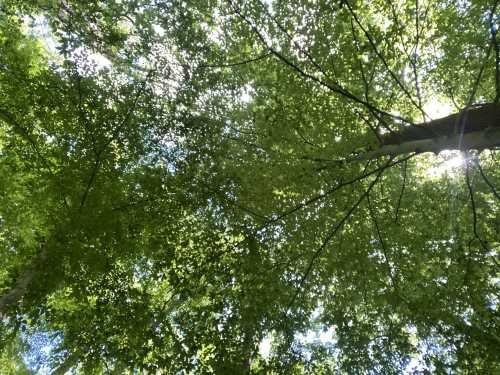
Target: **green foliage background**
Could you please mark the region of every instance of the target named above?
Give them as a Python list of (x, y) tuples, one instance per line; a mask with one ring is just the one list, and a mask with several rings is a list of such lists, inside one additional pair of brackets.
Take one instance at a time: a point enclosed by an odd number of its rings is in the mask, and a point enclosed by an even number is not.
[[(499, 272), (500, 224), (498, 149), (466, 153), (467, 161), (447, 173), (432, 176), (427, 170), (444, 159), (433, 155), (398, 155), (362, 162), (345, 160), (379, 146), (379, 134), (429, 120), (425, 112), (431, 102), (460, 109), (496, 100), (496, 4), (491, 1), (301, 1), (94, 0), (0, 0), (0, 223), (1, 367), (5, 373), (30, 373), (22, 358), (41, 349), (33, 338), (41, 332), (49, 339), (47, 365), (56, 374), (146, 373), (171, 374), (368, 374), (433, 373), (493, 374), (500, 370)], [(327, 342), (301, 340), (301, 334), (331, 330), (334, 336)], [(258, 348), (266, 337), (273, 345), (266, 356)], [(33, 25), (42, 22), (49, 36), (41, 37)], [(13, 301), (6, 298), (15, 292), (20, 296)]]

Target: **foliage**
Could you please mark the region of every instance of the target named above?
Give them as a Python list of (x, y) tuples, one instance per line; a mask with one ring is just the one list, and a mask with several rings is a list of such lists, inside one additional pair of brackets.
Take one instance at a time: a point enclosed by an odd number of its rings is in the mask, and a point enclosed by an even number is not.
[[(3, 366), (25, 370), (19, 360), (35, 332), (42, 332), (50, 342), (50, 365), (55, 373), (195, 373), (277, 373), (292, 374), (369, 373), (494, 373), (500, 370), (498, 351), (500, 342), (498, 258), (500, 225), (498, 150), (469, 151), (461, 165), (452, 169), (442, 156), (409, 154), (358, 162), (351, 158), (379, 146), (381, 134), (430, 120), (432, 106), (456, 106), (456, 112), (473, 104), (497, 101), (498, 47), (496, 40), (496, 5), (489, 2), (407, 1), (198, 1), (126, 0), (100, 1), (4, 0), (0, 2), (0, 196), (0, 301)], [(37, 35), (34, 23), (45, 19), (48, 36)], [(305, 340), (311, 333), (332, 332), (328, 340)], [(258, 350), (264, 339), (272, 343), (269, 354)]]

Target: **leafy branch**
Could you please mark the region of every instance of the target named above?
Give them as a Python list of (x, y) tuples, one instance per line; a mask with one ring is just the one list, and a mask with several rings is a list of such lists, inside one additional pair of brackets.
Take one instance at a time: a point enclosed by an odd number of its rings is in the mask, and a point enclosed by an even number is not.
[(234, 11), (252, 30), (257, 36), (266, 49), (286, 65), (290, 67), (300, 75), (308, 80), (315, 82), (331, 91), (344, 97), (355, 103), (359, 104), (371, 111), (375, 112), (380, 115), (397, 120), (396, 122), (401, 122), (415, 125), (412, 121), (403, 117), (391, 114), (376, 107), (370, 103), (358, 97), (343, 87), (338, 83), (334, 82), (330, 83), (314, 75), (307, 72), (289, 59), (283, 54), (279, 52), (269, 44), (263, 34), (249, 18), (244, 14), (242, 12), (239, 6), (235, 4), (232, 0), (227, 0), (229, 4), (234, 10)]
[(347, 221), (363, 201), (368, 196), (370, 192), (377, 183), (385, 170), (388, 168), (392, 160), (392, 157), (384, 166), (380, 168), (376, 176), (370, 184), (366, 191), (365, 191), (348, 211), (334, 226), (330, 232), (325, 238), (321, 244), (312, 255), (306, 269), (301, 278), (295, 292), (288, 305), (286, 312), (290, 311), (298, 296), (302, 292), (304, 285), (312, 270), (315, 262), (322, 253), (328, 244)]

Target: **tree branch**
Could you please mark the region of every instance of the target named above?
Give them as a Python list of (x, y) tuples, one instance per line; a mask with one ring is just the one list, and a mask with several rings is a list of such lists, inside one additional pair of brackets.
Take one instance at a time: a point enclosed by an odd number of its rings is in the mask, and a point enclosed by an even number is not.
[(500, 128), (494, 129), (487, 129), (480, 131), (476, 131), (463, 134), (461, 133), (448, 136), (440, 136), (433, 138), (419, 139), (398, 144), (387, 144), (377, 149), (352, 157), (347, 161), (354, 161), (374, 159), (382, 156), (391, 155), (400, 155), (408, 153), (422, 153), (429, 152), (438, 153), (443, 150), (467, 150), (476, 149), (478, 150), (489, 149), (500, 146)]
[(424, 117), (428, 117), (422, 107), (414, 100), (412, 96), (407, 89), (395, 74), (389, 66), (383, 55), (379, 51), (370, 33), (364, 28), (356, 14), (353, 9), (350, 5), (348, 1), (345, 1), (346, 6), (357, 24), (363, 32), (376, 55), (377, 55), (390, 75), (397, 84), (409, 99), (414, 106), (421, 111)]
[(12, 126), (31, 146), (41, 161), (51, 174), (53, 174), (52, 167), (46, 158), (42, 154), (37, 144), (28, 131), (17, 121), (13, 115), (6, 110), (0, 107), (0, 119), (4, 120), (4, 121)]
[[(490, 41), (485, 58), (474, 83), (467, 103), (466, 108), (472, 105), (474, 98), (475, 95), (479, 86), (485, 67), (489, 59), (493, 45), (492, 41), (491, 43)], [(493, 18), (496, 11), (496, 9), (498, 5), (498, 0), (495, 0), (495, 2), (490, 13), (488, 24), (492, 25)]]
[(35, 258), (33, 262), (31, 267), (20, 276), (17, 280), (13, 288), (12, 288), (6, 293), (0, 297), (0, 317), (4, 316), (10, 308), (19, 303), (26, 293), (28, 287), (36, 275), (41, 263), (43, 263), (47, 258), (47, 252), (46, 243), (42, 243), (40, 252)]
[(313, 254), (305, 271), (302, 277), (299, 282), (299, 285), (288, 305), (286, 312), (290, 310), (299, 294), (302, 291), (304, 284), (312, 270), (313, 267), (316, 260), (321, 254), (328, 244), (333, 238), (338, 231), (351, 216), (358, 207), (367, 196), (378, 181), (383, 173), (389, 166), (392, 160), (391, 158), (379, 171), (375, 178), (370, 184), (368, 188), (360, 197), (349, 210), (342, 219), (337, 222), (318, 248)]
[(265, 38), (263, 35), (251, 21), (243, 14), (238, 6), (234, 4), (232, 0), (227, 0), (230, 5), (238, 16), (248, 25), (257, 36), (263, 45), (275, 56), (286, 65), (287, 65), (294, 70), (300, 75), (308, 80), (314, 81), (329, 90), (365, 107), (370, 110), (382, 115), (386, 116), (407, 124), (414, 124), (411, 120), (398, 116), (389, 113), (379, 109), (366, 101), (359, 98), (336, 82), (329, 83), (305, 71), (267, 43)]
[(481, 246), (485, 252), (489, 252), (489, 250), (486, 241), (483, 241), (480, 237), (477, 228), (477, 214), (475, 201), (474, 197), (473, 190), (470, 179), (469, 166), (469, 161), (466, 160), (465, 171), (465, 178), (469, 193), (470, 200), (471, 204), (471, 208), (473, 215), (473, 232), (475, 237), (479, 242)]
[(385, 261), (384, 263), (386, 266), (386, 270), (391, 281), (391, 285), (394, 290), (398, 289), (397, 288), (397, 284), (392, 274), (393, 272), (389, 262), (389, 258), (386, 245), (384, 240), (374, 211), (371, 202), (369, 193), (366, 195), (369, 210), (370, 216), (375, 227), (377, 234), (379, 243), (383, 252)]
[(404, 161), (403, 166), (403, 180), (396, 208), (395, 215), (394, 223), (397, 223), (398, 221), (399, 216), (399, 212), (404, 192), (406, 184), (407, 172), (407, 161)]
[(241, 61), (227, 63), (215, 64), (202, 64), (198, 66), (201, 68), (223, 68), (227, 67), (228, 68), (235, 67), (262, 60), (272, 56), (272, 52), (268, 52), (260, 55), (256, 57)]
[(412, 154), (392, 163), (392, 157), (388, 164), (385, 165), (365, 173), (355, 178), (345, 182), (341, 182), (332, 188), (328, 190), (321, 194), (319, 194), (303, 203), (300, 204), (282, 213), (270, 221), (264, 224), (268, 225), (276, 222), (320, 200), (325, 198), (340, 189), (347, 186), (351, 185), (368, 177), (372, 175), (405, 161), (409, 159), (415, 155)]
[(487, 177), (484, 172), (480, 164), (478, 159), (475, 159), (476, 163), (477, 166), (483, 179), (490, 188), (495, 197), (500, 201), (500, 196), (498, 192), (496, 190), (494, 186), (491, 182)]

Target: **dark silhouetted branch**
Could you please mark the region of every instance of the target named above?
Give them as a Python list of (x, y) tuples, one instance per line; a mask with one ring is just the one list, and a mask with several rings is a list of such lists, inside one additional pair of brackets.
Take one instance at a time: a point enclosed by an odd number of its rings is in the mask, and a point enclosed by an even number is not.
[(386, 267), (386, 271), (391, 282), (391, 286), (395, 291), (397, 288), (397, 283), (393, 276), (393, 271), (390, 265), (390, 260), (388, 254), (386, 245), (384, 240), (374, 211), (371, 202), (370, 196), (369, 194), (366, 196), (368, 205), (369, 212), (376, 231), (379, 243), (381, 247), (384, 258), (384, 263)]
[(421, 105), (414, 100), (412, 96), (404, 85), (399, 79), (389, 66), (385, 58), (380, 52), (377, 47), (370, 33), (364, 27), (351, 6), (348, 1), (345, 1), (346, 6), (354, 19), (359, 28), (362, 30), (374, 52), (381, 61), (389, 74), (401, 89), (415, 107), (421, 111), (425, 119), (427, 116)]
[(496, 190), (494, 186), (491, 182), (487, 177), (484, 172), (479, 162), (479, 160), (476, 160), (476, 164), (478, 168), (483, 179), (490, 188), (494, 196), (500, 201), (500, 196), (498, 192)]
[(367, 189), (359, 198), (343, 217), (334, 226), (330, 232), (325, 238), (322, 243), (313, 254), (304, 273), (299, 282), (297, 289), (289, 303), (286, 311), (288, 312), (294, 304), (297, 297), (303, 289), (304, 285), (312, 270), (316, 260), (324, 250), (328, 244), (351, 216), (370, 192), (379, 180), (384, 171), (388, 168), (392, 160), (391, 158), (380, 170)]
[(466, 160), (465, 173), (465, 178), (467, 187), (469, 192), (469, 196), (471, 204), (471, 208), (473, 216), (473, 232), (475, 237), (478, 241), (485, 252), (489, 252), (489, 250), (486, 241), (483, 241), (479, 235), (477, 228), (477, 213), (475, 201), (473, 191), (472, 185), (470, 179), (469, 162), (470, 161)]
[[(477, 75), (476, 79), (474, 83), (467, 103), (466, 108), (472, 105), (473, 101), (481, 80), (485, 68), (490, 56), (492, 48), (494, 43), (490, 41), (483, 63)], [(494, 15), (498, 4), (498, 0), (496, 0), (490, 12), (488, 23), (491, 27), (493, 20)]]
[(258, 56), (257, 57), (235, 62), (229, 62), (217, 64), (202, 64), (198, 66), (201, 68), (228, 68), (235, 67), (251, 63), (265, 59), (273, 55), (269, 52)]
[(399, 213), (403, 196), (406, 185), (407, 171), (407, 161), (404, 161), (403, 166), (403, 179), (401, 189), (398, 200), (395, 212), (395, 217), (394, 222), (397, 223), (399, 218)]
[(344, 97), (354, 102), (363, 106), (369, 110), (407, 124), (414, 124), (411, 120), (399, 116), (393, 115), (376, 107), (364, 100), (359, 98), (337, 83), (329, 83), (318, 77), (307, 72), (268, 44), (264, 36), (261, 31), (259, 31), (252, 21), (243, 14), (238, 6), (231, 0), (227, 0), (234, 10), (236, 14), (248, 25), (257, 36), (263, 45), (275, 56), (286, 65), (291, 68), (304, 78), (315, 82), (331, 91)]

